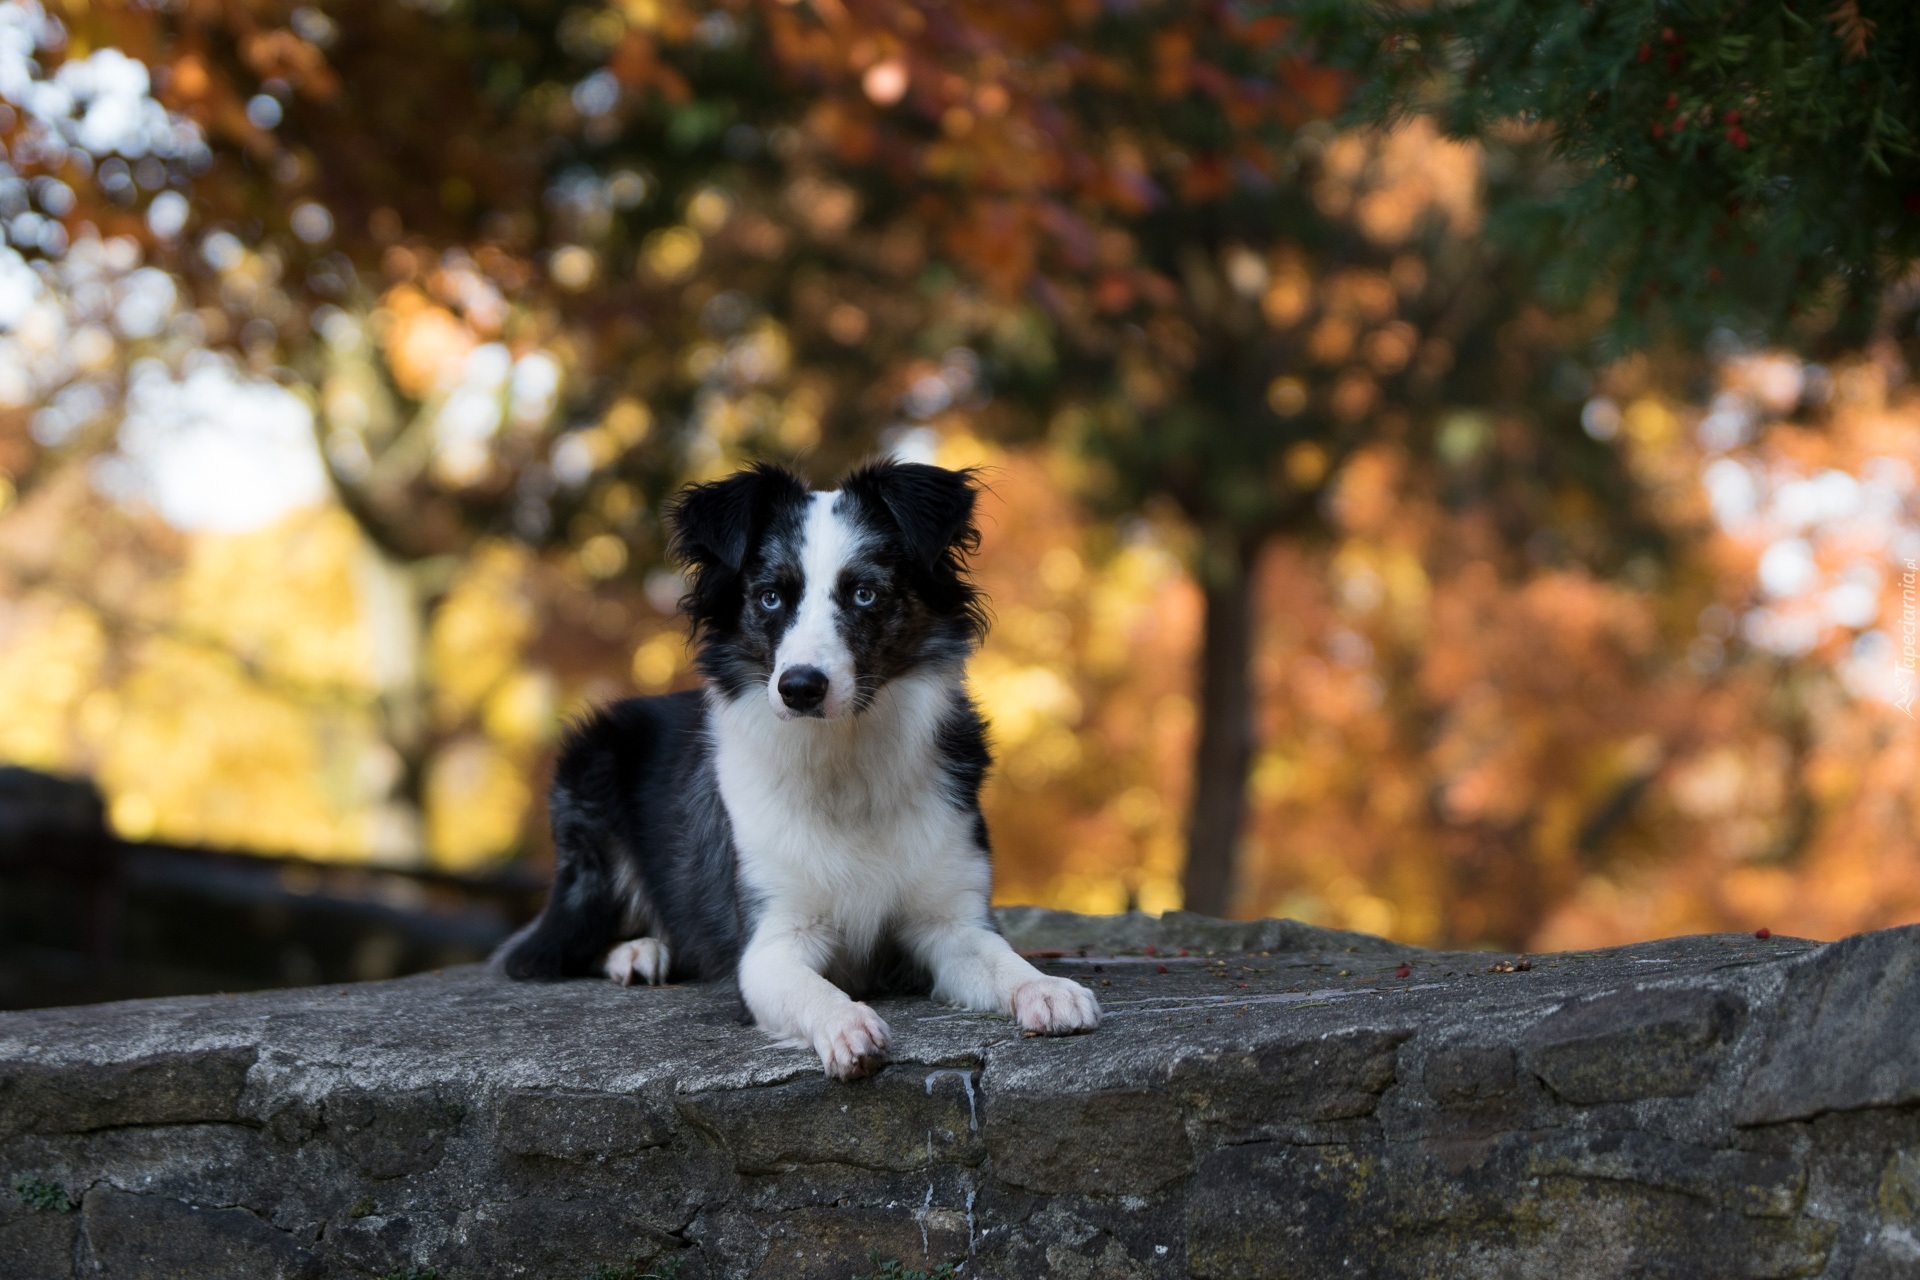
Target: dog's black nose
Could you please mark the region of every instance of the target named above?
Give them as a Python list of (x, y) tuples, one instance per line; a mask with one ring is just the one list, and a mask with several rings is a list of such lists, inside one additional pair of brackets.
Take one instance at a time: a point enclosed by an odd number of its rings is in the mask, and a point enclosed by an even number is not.
[(789, 668), (778, 677), (777, 690), (782, 700), (789, 710), (799, 713), (809, 713), (819, 710), (825, 699), (829, 685), (828, 675), (816, 667), (802, 665)]

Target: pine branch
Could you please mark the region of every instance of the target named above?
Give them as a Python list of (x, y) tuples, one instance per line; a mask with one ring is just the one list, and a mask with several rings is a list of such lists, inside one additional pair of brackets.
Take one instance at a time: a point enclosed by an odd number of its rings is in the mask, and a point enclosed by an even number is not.
[(1876, 32), (1876, 24), (1861, 13), (1858, 0), (1837, 0), (1827, 15), (1827, 21), (1832, 25), (1844, 48), (1848, 62), (1860, 61), (1866, 57), (1868, 44)]

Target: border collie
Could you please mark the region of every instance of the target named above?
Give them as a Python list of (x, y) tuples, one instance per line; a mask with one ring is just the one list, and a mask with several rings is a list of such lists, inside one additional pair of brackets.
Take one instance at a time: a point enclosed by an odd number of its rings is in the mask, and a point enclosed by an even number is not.
[(498, 960), (511, 978), (548, 980), (602, 972), (617, 983), (734, 979), (749, 1017), (773, 1037), (814, 1048), (831, 1078), (856, 1079), (885, 1064), (890, 1029), (860, 997), (919, 993), (971, 1009), (1006, 1012), (1026, 1031), (1064, 1035), (1093, 1029), (1101, 1011), (1083, 985), (1037, 971), (998, 934), (989, 911), (989, 843), (978, 794), (990, 760), (983, 723), (967, 692), (963, 665), (985, 633), (985, 607), (966, 570), (977, 540), (973, 473), (888, 461), (854, 470), (835, 491), (812, 492), (790, 472), (766, 464), (682, 492), (669, 512), (675, 550), (691, 574), (682, 607), (691, 621), (705, 688), (607, 706), (571, 732), (557, 764), (550, 802), (557, 871), (542, 916), (503, 946)]

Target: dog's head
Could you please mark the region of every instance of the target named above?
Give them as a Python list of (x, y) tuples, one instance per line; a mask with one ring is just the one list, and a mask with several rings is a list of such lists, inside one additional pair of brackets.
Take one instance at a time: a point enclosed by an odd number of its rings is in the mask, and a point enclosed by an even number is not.
[(855, 470), (833, 491), (813, 492), (786, 470), (765, 464), (683, 491), (669, 512), (676, 550), (690, 572), (690, 588), (682, 603), (699, 637), (701, 672), (725, 697), (737, 698), (763, 687), (777, 716), (833, 718), (862, 711), (887, 682), (911, 672), (963, 661), (985, 632), (984, 606), (967, 576), (966, 560), (980, 540), (972, 519), (978, 486), (973, 473), (914, 463), (879, 462)]

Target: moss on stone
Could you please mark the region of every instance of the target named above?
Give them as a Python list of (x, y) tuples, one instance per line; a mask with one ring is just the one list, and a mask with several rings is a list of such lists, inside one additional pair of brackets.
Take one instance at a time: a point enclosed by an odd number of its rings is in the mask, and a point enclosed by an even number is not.
[(15, 1181), (14, 1187), (22, 1203), (35, 1210), (62, 1213), (72, 1213), (76, 1207), (60, 1183), (38, 1177), (23, 1177)]

